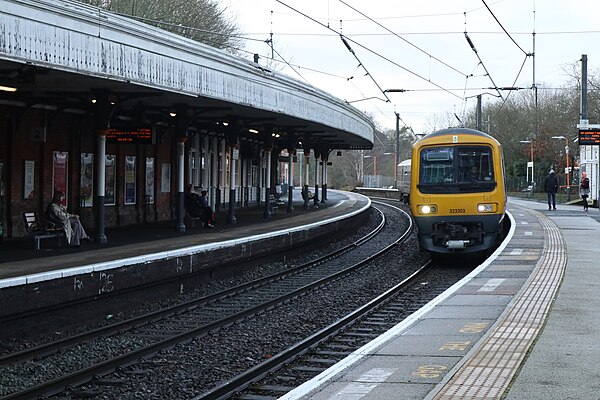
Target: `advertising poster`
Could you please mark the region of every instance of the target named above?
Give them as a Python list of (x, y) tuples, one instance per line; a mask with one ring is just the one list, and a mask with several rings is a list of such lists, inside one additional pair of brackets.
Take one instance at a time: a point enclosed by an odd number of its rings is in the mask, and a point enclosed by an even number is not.
[(125, 172), (124, 181), (125, 205), (131, 205), (136, 204), (136, 156), (125, 156)]
[(116, 186), (116, 157), (113, 155), (105, 155), (105, 198), (104, 205), (116, 205), (116, 192), (115, 194)]
[(26, 160), (25, 163), (24, 186), (24, 199), (34, 199), (34, 187), (35, 165), (35, 161), (31, 160)]
[(166, 193), (170, 192), (171, 180), (171, 168), (169, 163), (163, 163), (162, 166), (161, 192)]
[(146, 158), (146, 167), (145, 182), (145, 186), (146, 204), (154, 204), (155, 181), (154, 162), (154, 158)]
[(81, 202), (82, 207), (93, 207), (93, 154), (89, 153), (81, 153), (81, 171), (80, 180)]
[(62, 192), (64, 195), (64, 206), (67, 206), (68, 192), (68, 182), (67, 178), (68, 168), (68, 152), (62, 152), (54, 151), (53, 154), (53, 194), (58, 191)]

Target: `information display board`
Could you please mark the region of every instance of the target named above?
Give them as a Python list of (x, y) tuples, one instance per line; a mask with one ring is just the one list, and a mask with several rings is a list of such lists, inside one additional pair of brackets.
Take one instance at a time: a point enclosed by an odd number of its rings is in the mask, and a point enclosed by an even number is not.
[(579, 142), (578, 140), (579, 145), (600, 145), (600, 129), (581, 130), (580, 128), (579, 133)]
[(153, 129), (150, 127), (126, 128), (120, 128), (110, 128), (107, 133), (106, 138), (107, 143), (120, 143), (143, 144), (153, 144), (154, 140)]

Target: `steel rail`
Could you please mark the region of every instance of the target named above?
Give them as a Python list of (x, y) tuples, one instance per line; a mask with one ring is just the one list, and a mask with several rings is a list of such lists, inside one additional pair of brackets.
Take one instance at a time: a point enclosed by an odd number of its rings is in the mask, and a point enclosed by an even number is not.
[[(319, 287), (350, 273), (366, 263), (364, 260), (344, 270), (340, 271), (274, 299), (242, 311), (230, 315), (224, 318), (156, 342), (128, 353), (66, 375), (5, 396), (1, 400), (28, 399), (54, 395), (69, 387), (75, 387), (91, 381), (94, 377), (101, 376), (114, 372), (118, 367), (123, 367), (134, 364), (140, 359), (149, 357), (164, 349), (173, 347), (177, 344), (205, 334), (209, 332), (272, 307), (280, 303)], [(332, 258), (364, 243), (368, 239), (363, 238), (347, 246), (343, 249), (331, 253), (318, 259), (312, 265), (324, 262), (328, 258)], [(385, 251), (408, 235), (412, 228), (412, 220), (408, 229), (402, 237), (378, 252), (377, 255)], [(366, 236), (372, 238), (386, 226), (384, 217), (382, 223)], [(255, 281), (246, 285), (249, 287), (256, 286)], [(276, 275), (294, 275), (288, 273)], [(262, 278), (256, 281), (270, 280)], [(214, 297), (223, 297), (222, 292), (220, 295)], [(304, 269), (309, 268), (304, 264)], [(114, 326), (110, 326), (115, 330)]]
[[(318, 332), (300, 342), (277, 354), (265, 361), (200, 395), (192, 400), (221, 400), (229, 398), (235, 393), (245, 389), (250, 385), (298, 358), (312, 348), (327, 340), (368, 313), (372, 311), (415, 282), (426, 272), (431, 264), (431, 260), (429, 260), (411, 275), (381, 295)], [(412, 229), (412, 225), (398, 241), (386, 249), (405, 240)], [(369, 259), (360, 263), (366, 263), (385, 252), (381, 251)]]
[(5, 355), (0, 357), (0, 365), (12, 364), (46, 356), (101, 336), (109, 336), (119, 332), (129, 330), (159, 319), (169, 317), (193, 307), (197, 307), (221, 298), (227, 297), (262, 286), (270, 282), (301, 273), (317, 265), (351, 250), (363, 244), (372, 238), (383, 229), (386, 220), (382, 219), (381, 223), (363, 237), (341, 248), (331, 252), (314, 260), (278, 273), (260, 278), (216, 293), (133, 318), (115, 323), (48, 343), (25, 349), (21, 351)]

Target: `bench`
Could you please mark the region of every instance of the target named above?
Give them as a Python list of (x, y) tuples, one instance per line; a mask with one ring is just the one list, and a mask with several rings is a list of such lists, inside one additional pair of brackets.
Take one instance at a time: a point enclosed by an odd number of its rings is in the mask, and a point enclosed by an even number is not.
[(27, 232), (33, 237), (36, 251), (41, 249), (41, 239), (57, 238), (59, 247), (61, 246), (62, 239), (65, 235), (64, 227), (60, 227), (49, 221), (39, 218), (37, 213), (33, 212), (23, 212), (23, 218)]
[(194, 229), (198, 226), (199, 227), (203, 227), (204, 223), (203, 225), (202, 219), (200, 216), (196, 217), (194, 217), (188, 213), (186, 213), (185, 216), (185, 221), (184, 219), (185, 225), (190, 225), (190, 228)]
[(202, 228), (209, 226), (204, 222), (208, 220), (209, 222), (214, 223), (214, 212), (212, 216), (207, 215), (207, 209), (203, 208), (200, 212), (200, 216), (194, 216), (186, 211), (184, 218), (185, 224), (190, 226), (193, 230), (197, 227)]
[(271, 214), (277, 214), (277, 209), (278, 211), (279, 204), (277, 201), (277, 200), (276, 196), (271, 194), (269, 197), (269, 210)]
[(314, 195), (310, 190), (306, 191), (303, 189), (301, 192), (302, 198), (304, 202), (304, 208), (306, 209), (310, 208), (309, 203), (312, 199), (313, 201), (315, 197)]

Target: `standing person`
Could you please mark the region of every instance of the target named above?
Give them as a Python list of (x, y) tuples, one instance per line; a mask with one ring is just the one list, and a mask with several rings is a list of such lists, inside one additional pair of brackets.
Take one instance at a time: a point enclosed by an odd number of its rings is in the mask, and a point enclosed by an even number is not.
[(588, 211), (588, 204), (587, 199), (589, 195), (590, 192), (589, 179), (586, 172), (582, 172), (582, 174), (580, 186), (580, 192), (583, 202), (583, 211)]
[(200, 204), (203, 209), (203, 222), (209, 227), (214, 227), (213, 222), (213, 212), (211, 207), (209, 206), (208, 201), (207, 191), (202, 189), (200, 199)]
[(558, 184), (558, 180), (554, 170), (551, 169), (548, 176), (545, 179), (544, 185), (544, 189), (547, 194), (548, 202), (548, 210), (556, 210), (556, 194), (558, 190), (559, 185)]
[(191, 183), (186, 186), (186, 190), (184, 194), (184, 202), (185, 208), (188, 214), (193, 218), (200, 218), (202, 211), (200, 196), (192, 190), (193, 186)]
[(80, 240), (84, 239), (87, 240), (91, 240), (81, 223), (79, 215), (69, 213), (63, 205), (64, 193), (57, 191), (54, 195), (46, 210), (47, 216), (50, 221), (60, 225), (60, 226), (64, 227), (67, 241), (71, 246), (80, 246)]

